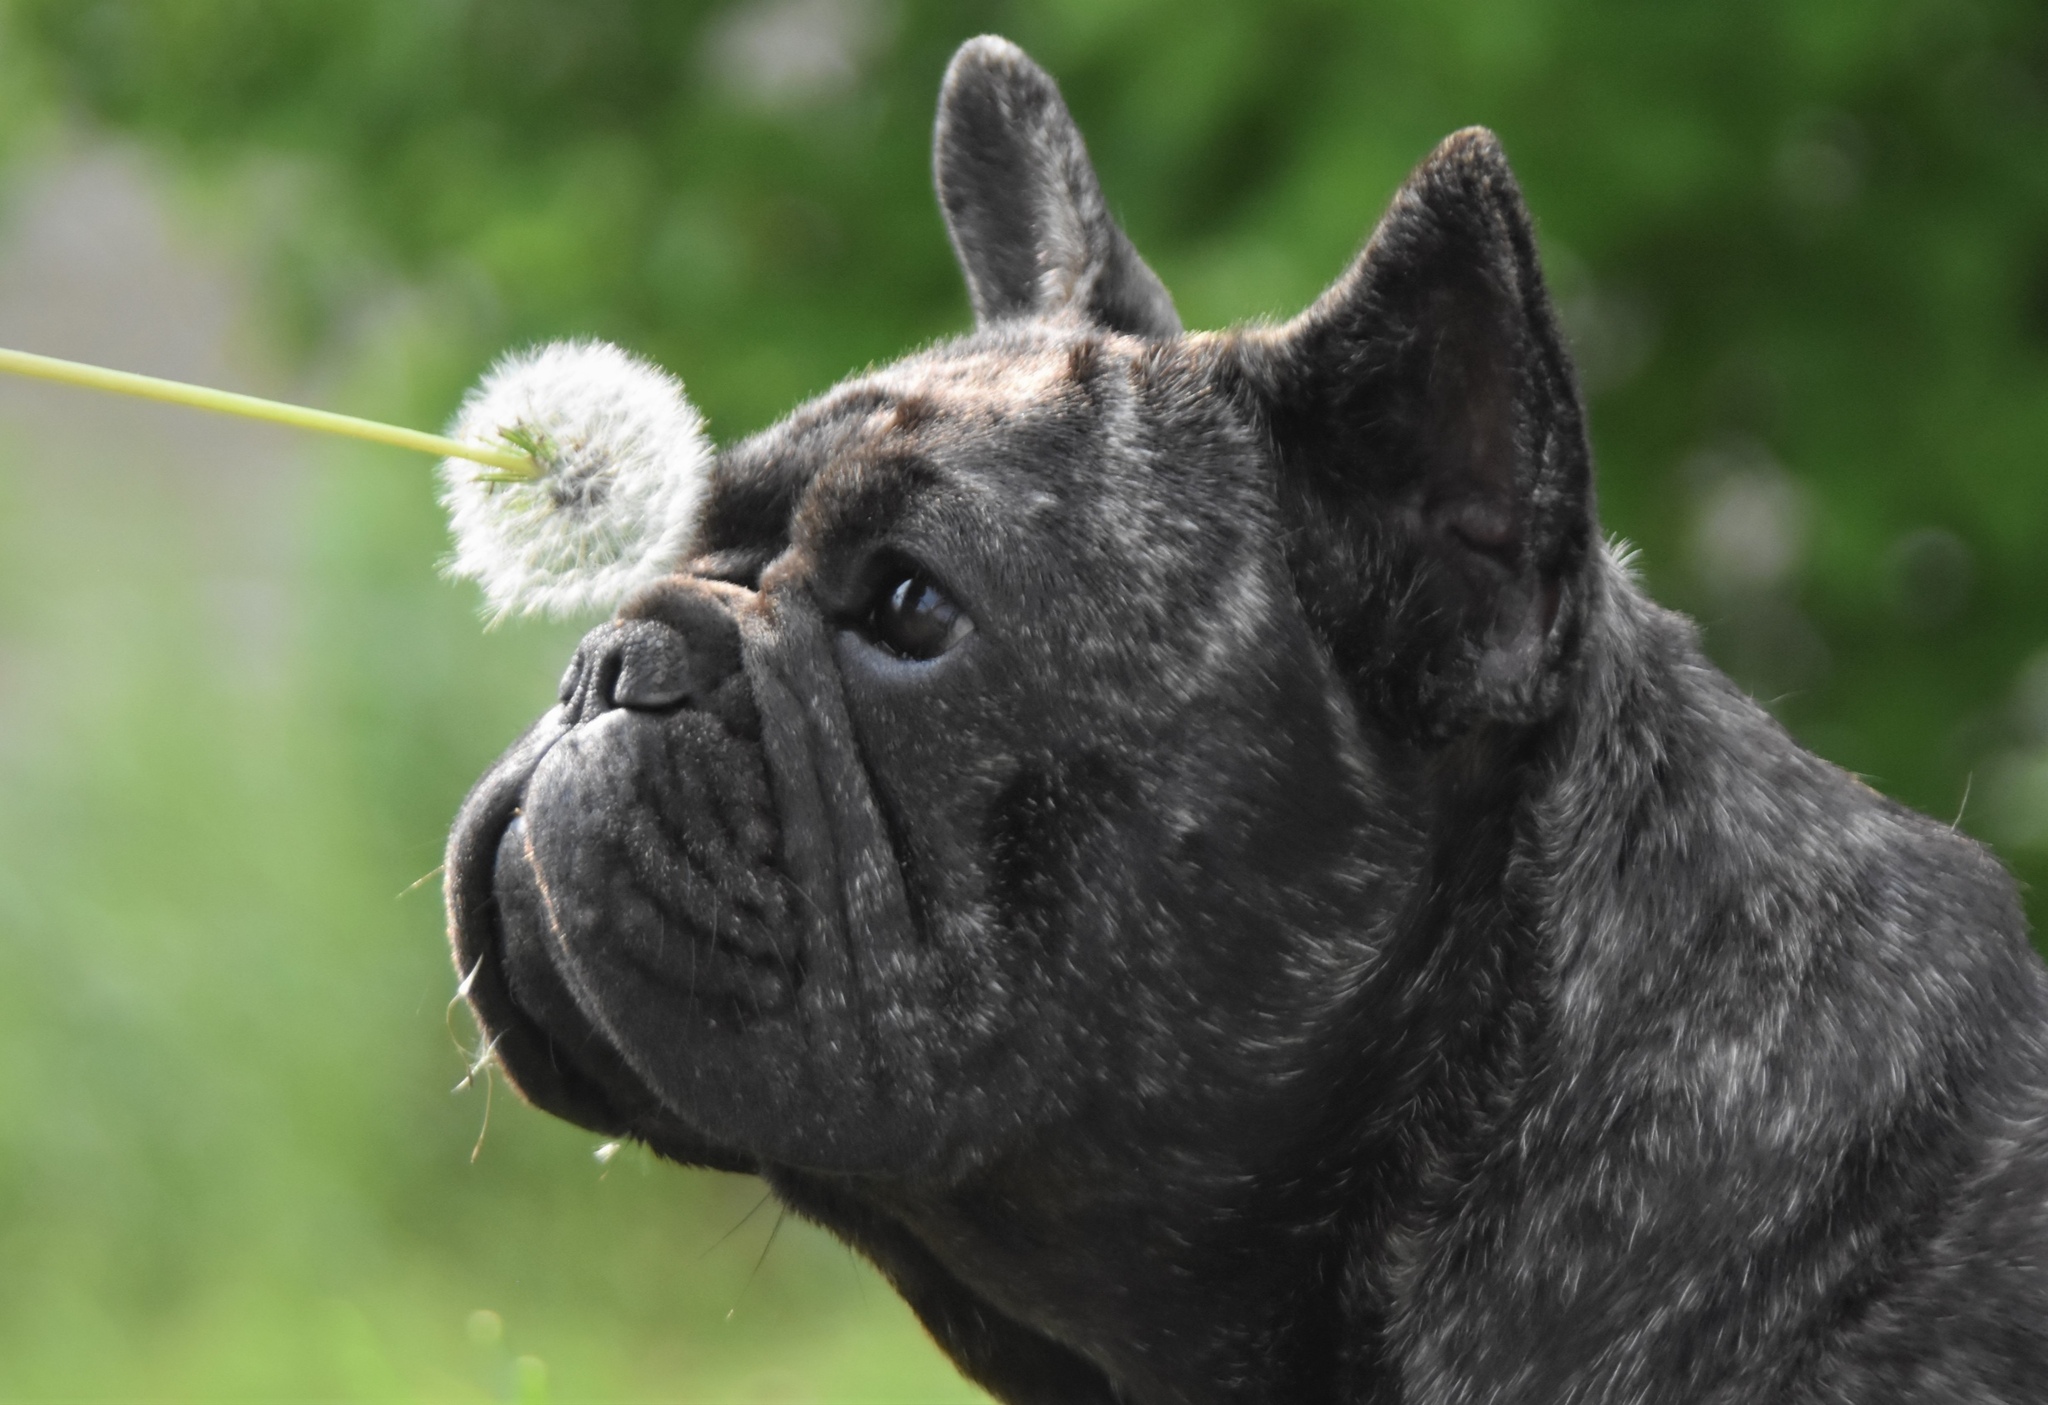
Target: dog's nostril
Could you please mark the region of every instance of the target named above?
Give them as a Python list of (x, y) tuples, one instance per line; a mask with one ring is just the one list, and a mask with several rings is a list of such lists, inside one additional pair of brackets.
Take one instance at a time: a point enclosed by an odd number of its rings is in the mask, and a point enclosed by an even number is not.
[(621, 650), (615, 647), (599, 653), (586, 667), (586, 711), (601, 712), (617, 705), (616, 685), (622, 670)]
[(647, 622), (636, 622), (623, 628), (626, 635), (619, 653), (619, 666), (611, 691), (616, 705), (637, 709), (661, 709), (675, 706), (690, 697), (694, 683), (690, 652), (681, 635), (667, 627)]
[(561, 682), (558, 695), (565, 712), (565, 720), (573, 725), (618, 707), (639, 710), (657, 710), (673, 707), (688, 700), (696, 690), (698, 671), (690, 645), (677, 630), (649, 621), (628, 621), (604, 626), (583, 641)]

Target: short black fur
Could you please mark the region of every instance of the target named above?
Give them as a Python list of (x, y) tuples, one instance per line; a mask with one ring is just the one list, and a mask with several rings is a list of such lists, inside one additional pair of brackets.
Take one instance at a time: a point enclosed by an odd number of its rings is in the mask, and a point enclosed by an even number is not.
[[(1290, 324), (1190, 335), (1108, 212), (1054, 83), (1009, 44), (985, 38), (963, 48), (944, 81), (934, 165), (979, 324), (973, 333), (859, 377), (718, 457), (691, 561), (585, 640), (556, 707), (479, 782), (451, 838), (448, 897), (457, 963), (504, 1069), (539, 1107), (690, 1163), (748, 1171), (876, 1262), (969, 1376), (1016, 1402), (2028, 1401), (2048, 1375), (2048, 988), (2005, 873), (1981, 847), (1809, 755), (1705, 660), (1690, 624), (1650, 603), (1598, 529), (1582, 407), (1519, 191), (1491, 134), (1457, 133), (1419, 167), (1348, 274)], [(880, 582), (909, 572), (939, 585), (972, 625), (905, 652), (860, 627)]]

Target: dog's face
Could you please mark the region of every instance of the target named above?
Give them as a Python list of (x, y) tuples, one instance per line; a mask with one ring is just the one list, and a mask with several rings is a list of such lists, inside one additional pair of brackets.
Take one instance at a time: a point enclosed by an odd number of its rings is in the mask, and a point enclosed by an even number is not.
[(946, 1179), (1041, 1128), (1197, 1085), (1218, 1045), (1281, 1048), (1317, 970), (1310, 951), (1276, 941), (1252, 950), (1221, 935), (1244, 905), (1301, 904), (1371, 880), (1342, 872), (1372, 782), (1351, 715), (1294, 597), (1255, 439), (1188, 353), (1093, 329), (1032, 327), (992, 331), (855, 382), (724, 457), (695, 570), (645, 594), (584, 643), (554, 711), (480, 790), (459, 845), (458, 884), (489, 885), (495, 918), (464, 926), (465, 968), (502, 950), (504, 986), (483, 1007), (494, 1032), (534, 1021), (564, 1067), (585, 1066), (594, 1040), (723, 1159)]
[(1489, 136), (1463, 133), (1421, 167), (1353, 271), (1293, 324), (1222, 336), (1182, 335), (1166, 293), (1107, 216), (1077, 135), (1048, 79), (1008, 45), (977, 40), (948, 74), (937, 141), (940, 192), (979, 316), (975, 333), (848, 383), (718, 458), (692, 561), (584, 640), (553, 710), (478, 784), (452, 838), (448, 893), (459, 966), (500, 1062), (531, 1100), (570, 1119), (712, 1166), (849, 1177), (898, 1207), (982, 1176), (1004, 1175), (1018, 1204), (1134, 1167), (1250, 1167), (1278, 1156), (1329, 1100), (1313, 1072), (1337, 1011), (1403, 961), (1399, 937), (1445, 890), (1436, 845), (1457, 795), (1486, 789), (1486, 759), (1549, 707), (1571, 658), (1593, 532), (1577, 397), (1542, 291), (1521, 201)]

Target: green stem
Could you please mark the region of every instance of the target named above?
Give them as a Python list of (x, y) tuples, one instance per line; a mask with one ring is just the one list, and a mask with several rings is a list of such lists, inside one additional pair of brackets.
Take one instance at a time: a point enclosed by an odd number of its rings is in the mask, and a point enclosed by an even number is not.
[(0, 371), (373, 441), (444, 457), (458, 457), (489, 465), (513, 480), (528, 480), (540, 476), (533, 457), (523, 452), (474, 444), (356, 417), (19, 351), (0, 349)]

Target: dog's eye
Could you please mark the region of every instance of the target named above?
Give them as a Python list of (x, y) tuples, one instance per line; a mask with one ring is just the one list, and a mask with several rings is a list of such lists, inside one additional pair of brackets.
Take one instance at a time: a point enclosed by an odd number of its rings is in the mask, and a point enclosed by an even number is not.
[(915, 660), (931, 660), (950, 648), (973, 628), (970, 618), (943, 590), (919, 571), (894, 572), (883, 583), (876, 602), (865, 622), (865, 633), (877, 644), (902, 657)]

